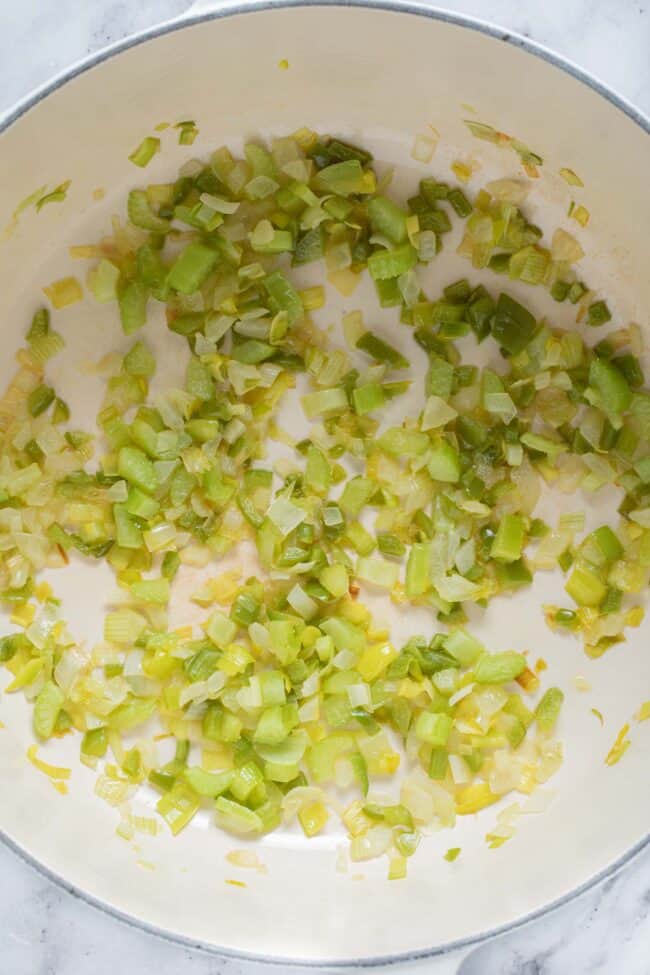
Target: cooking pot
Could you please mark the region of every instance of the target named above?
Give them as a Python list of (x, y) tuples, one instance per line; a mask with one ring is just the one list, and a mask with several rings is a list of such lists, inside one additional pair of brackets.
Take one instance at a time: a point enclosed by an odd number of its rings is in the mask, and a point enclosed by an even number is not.
[[(529, 42), (485, 25), (410, 2), (322, 3), (256, 0), (224, 5), (144, 33), (80, 64), (21, 104), (3, 121), (0, 142), (0, 227), (10, 226), (0, 244), (0, 292), (3, 297), (3, 387), (43, 284), (73, 272), (67, 247), (97, 240), (133, 185), (168, 180), (184, 161), (224, 143), (238, 149), (243, 137), (288, 134), (303, 125), (369, 145), (379, 160), (396, 167), (396, 186), (413, 184), (427, 171), (448, 178), (450, 161), (463, 159), (475, 168), (470, 188), (496, 176), (522, 175), (517, 154), (474, 138), (462, 120), (482, 121), (518, 138), (544, 157), (529, 204), (533, 218), (546, 232), (565, 221), (568, 202), (577, 195), (592, 214), (584, 240), (584, 275), (605, 293), (619, 323), (635, 320), (648, 332), (650, 193), (649, 120), (575, 67)], [(650, 725), (634, 725), (632, 746), (615, 767), (603, 762), (619, 728), (650, 693), (650, 622), (629, 633), (627, 640), (596, 661), (587, 660), (577, 642), (547, 630), (540, 604), (559, 599), (562, 579), (548, 576), (513, 598), (495, 600), (481, 622), (481, 639), (492, 649), (525, 648), (548, 662), (548, 679), (567, 693), (560, 730), (565, 746), (565, 764), (549, 785), (554, 794), (548, 808), (524, 818), (514, 837), (498, 850), (489, 849), (484, 838), (495, 818), (494, 808), (462, 820), (453, 834), (443, 831), (424, 839), (404, 881), (387, 882), (385, 863), (351, 864), (345, 873), (335, 869), (342, 832), (310, 840), (289, 831), (270, 834), (255, 846), (266, 872), (240, 871), (225, 855), (240, 844), (199, 817), (182, 834), (138, 838), (139, 851), (115, 834), (116, 813), (93, 794), (94, 773), (78, 764), (75, 740), (56, 742), (58, 762), (73, 767), (69, 793), (62, 797), (24, 755), (31, 739), (30, 708), (19, 694), (1, 700), (0, 765), (4, 785), (0, 821), (2, 838), (51, 877), (109, 912), (177, 941), (243, 957), (293, 963), (349, 966), (438, 960), (454, 971), (461, 956), (480, 940), (539, 916), (627, 864), (650, 840)], [(87, 373), (78, 365), (119, 343), (113, 309), (88, 303), (67, 309), (56, 322), (73, 353), (50, 369), (76, 412), (93, 416), (97, 406)], [(55, 580), (76, 632), (96, 636), (106, 578), (101, 571), (72, 565)], [(190, 151), (162, 132), (163, 147), (142, 176), (127, 156), (159, 122), (195, 118), (201, 134)], [(11, 216), (18, 202), (43, 183), (50, 186), (72, 180), (65, 202)], [(432, 265), (432, 280), (441, 286), (469, 271), (453, 252)], [(426, 167), (411, 158), (414, 137), (439, 132), (439, 148)], [(526, 302), (568, 328), (567, 310), (528, 290)], [(595, 518), (605, 503), (598, 495), (561, 500)], [(585, 189), (570, 188), (557, 172), (567, 166), (580, 175)], [(322, 321), (366, 299), (354, 296), (331, 307)], [(366, 312), (395, 327), (396, 315), (373, 305)], [(442, 859), (449, 845), (463, 848), (455, 864)], [(411, 615), (394, 623), (407, 635), (417, 623)], [(579, 692), (573, 682), (577, 674), (586, 676), (592, 690)], [(603, 712), (602, 728), (590, 707)]]

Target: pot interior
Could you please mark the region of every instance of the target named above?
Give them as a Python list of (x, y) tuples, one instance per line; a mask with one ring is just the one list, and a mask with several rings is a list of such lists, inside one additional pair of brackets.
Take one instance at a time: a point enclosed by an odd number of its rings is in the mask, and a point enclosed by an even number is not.
[[(382, 165), (395, 167), (394, 191), (408, 197), (423, 174), (450, 179), (449, 164), (458, 158), (477, 162), (469, 191), (498, 176), (522, 176), (518, 155), (472, 138), (462, 118), (480, 119), (516, 136), (545, 158), (527, 210), (546, 233), (564, 225), (572, 190), (557, 173), (562, 166), (577, 171), (585, 184), (581, 199), (592, 213), (589, 227), (578, 234), (585, 248), (584, 275), (606, 293), (616, 323), (638, 322), (647, 331), (650, 146), (647, 133), (599, 93), (542, 58), (480, 31), (405, 10), (318, 5), (254, 9), (192, 24), (123, 50), (56, 88), (6, 129), (1, 137), (0, 228), (11, 224), (15, 206), (39, 185), (73, 181), (63, 205), (24, 210), (0, 244), (4, 347), (0, 373), (3, 388), (14, 370), (14, 357), (45, 284), (71, 273), (83, 278), (86, 269), (69, 258), (68, 247), (100, 238), (132, 186), (168, 180), (190, 156), (205, 156), (221, 143), (238, 150), (247, 137), (285, 135), (304, 125), (368, 145)], [(342, 831), (308, 841), (292, 830), (267, 836), (256, 847), (267, 872), (237, 871), (224, 855), (244, 845), (199, 817), (176, 839), (165, 833), (130, 844), (115, 835), (116, 813), (93, 794), (94, 774), (77, 763), (78, 742), (66, 738), (42, 750), (47, 759), (73, 768), (69, 794), (61, 797), (24, 756), (31, 738), (30, 709), (19, 694), (1, 698), (0, 764), (7, 787), (0, 810), (0, 828), (17, 846), (90, 897), (167, 934), (233, 951), (307, 961), (393, 957), (479, 936), (543, 909), (625, 856), (646, 834), (650, 811), (647, 765), (650, 724), (633, 727), (633, 745), (618, 766), (606, 767), (604, 758), (622, 724), (628, 721), (650, 689), (649, 625), (629, 631), (628, 640), (595, 661), (586, 660), (578, 641), (549, 632), (540, 605), (561, 600), (562, 579), (549, 573), (523, 594), (496, 599), (473, 627), (489, 649), (525, 649), (549, 662), (547, 686), (560, 685), (567, 694), (560, 733), (565, 743), (565, 765), (548, 786), (557, 794), (547, 811), (527, 817), (511, 840), (498, 850), (488, 849), (484, 838), (497, 817), (495, 807), (425, 839), (404, 881), (387, 883), (385, 861), (350, 865), (344, 874), (335, 869)], [(81, 364), (131, 344), (120, 332), (114, 306), (98, 306), (90, 298), (55, 315), (68, 347), (49, 372), (77, 415), (95, 416), (102, 383)], [(57, 574), (54, 581), (78, 636), (93, 640), (110, 580), (107, 572), (84, 565)], [(356, 307), (413, 355), (393, 309), (379, 310), (368, 282), (346, 299), (328, 289), (328, 305), (313, 317), (323, 327)], [(159, 122), (195, 118), (201, 134), (191, 149), (179, 147), (172, 129), (161, 134), (163, 148), (143, 174), (126, 157)], [(487, 271), (472, 272), (451, 240), (422, 281), (431, 293), (470, 272), (471, 281), (494, 280)], [(181, 375), (183, 346), (153, 316), (145, 331), (168, 378)], [(557, 326), (572, 326), (575, 309), (554, 303), (544, 291), (513, 285), (508, 290)], [(378, 600), (398, 639), (437, 625), (423, 609), (401, 617)], [(440, 133), (439, 149), (426, 167), (410, 158), (414, 137), (430, 124)], [(562, 497), (565, 510), (585, 509), (593, 522), (613, 513), (613, 497)], [(462, 846), (462, 855), (453, 865), (442, 859), (449, 846)], [(317, 266), (301, 272), (309, 285), (323, 281)], [(592, 690), (580, 693), (572, 679), (585, 674)], [(603, 712), (604, 727), (593, 717), (592, 706)]]

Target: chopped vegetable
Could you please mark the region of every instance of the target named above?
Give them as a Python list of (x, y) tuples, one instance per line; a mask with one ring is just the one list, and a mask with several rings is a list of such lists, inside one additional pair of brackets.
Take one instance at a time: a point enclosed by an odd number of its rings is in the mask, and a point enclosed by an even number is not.
[[(204, 809), (223, 830), (254, 838), (295, 820), (306, 837), (321, 835), (340, 810), (354, 861), (386, 854), (391, 878), (401, 878), (424, 830), (452, 826), (456, 815), (474, 815), (513, 791), (526, 792), (560, 767), (560, 688), (539, 689), (544, 668), (512, 649), (487, 650), (465, 621), (491, 600), (530, 585), (537, 570), (560, 568), (575, 608), (544, 607), (549, 626), (582, 636), (589, 656), (598, 656), (643, 618), (634, 596), (646, 589), (650, 573), (649, 452), (650, 413), (637, 326), (612, 331), (592, 349), (576, 329), (555, 329), (524, 303), (524, 285), (545, 286), (592, 327), (609, 323), (612, 312), (574, 273), (583, 247), (561, 228), (548, 243), (524, 214), (530, 182), (498, 179), (470, 198), (460, 187), (426, 176), (407, 203), (394, 201), (366, 149), (304, 129), (270, 144), (248, 143), (241, 159), (222, 146), (207, 161), (190, 159), (174, 181), (132, 189), (110, 236), (89, 250), (88, 288), (99, 302), (113, 305), (125, 335), (155, 323), (162, 308), (182, 377), (175, 388), (154, 387), (156, 341), (132, 340), (108, 359), (96, 439), (66, 405), (69, 391), (52, 385), (48, 361), (64, 345), (44, 308), (35, 312), (15, 376), (0, 403), (2, 549), (0, 553), (0, 592), (15, 632), (0, 641), (0, 660), (11, 672), (8, 692), (23, 690), (33, 705), (33, 730), (41, 741), (79, 733), (81, 760), (99, 771), (96, 793), (120, 808), (137, 788), (156, 790), (158, 814), (176, 834)], [(114, 573), (120, 600), (105, 614), (103, 640), (94, 647), (76, 644), (41, 573), (80, 559), (100, 560)], [(393, 322), (381, 331), (355, 311), (344, 316), (342, 349), (315, 322), (327, 309), (326, 286), (297, 284), (292, 268), (323, 259), (329, 283), (346, 295), (366, 276)], [(584, 517), (575, 514), (548, 525), (534, 514), (543, 484), (573, 493), (613, 488), (622, 499), (619, 522), (584, 533)], [(485, 271), (484, 285), (463, 276), (431, 296), (418, 276), (461, 223), (460, 254)], [(365, 602), (390, 598), (410, 621), (409, 602), (441, 624), (398, 642)], [(170, 629), (168, 607), (198, 568), (207, 574), (192, 594), (194, 623)], [(475, 136), (515, 149), (530, 177), (542, 160), (522, 143), (481, 123), (470, 123)], [(83, 297), (76, 278), (64, 278), (45, 290), (56, 309)], [(473, 366), (463, 343), (490, 345), (491, 368)], [(129, 158), (143, 168), (161, 145), (150, 137)], [(176, 124), (180, 144), (191, 145), (198, 131), (193, 121)], [(496, 847), (511, 836), (510, 821), (498, 820), (489, 844)], [(430, 159), (436, 139), (421, 137), (414, 150), (417, 161)], [(243, 570), (214, 577), (215, 564), (228, 556)], [(418, 407), (401, 405), (410, 387), (421, 394)], [(514, 282), (510, 288), (489, 288), (494, 273)], [(464, 180), (471, 168), (464, 162), (453, 169)], [(125, 814), (121, 835), (135, 827)], [(336, 792), (352, 796), (342, 809)]]
[(578, 175), (571, 169), (564, 167), (559, 170), (559, 173), (568, 184), (574, 186), (583, 187), (584, 184)]
[(83, 291), (77, 279), (73, 277), (65, 277), (54, 282), (50, 285), (43, 288), (43, 291), (50, 300), (55, 309), (60, 309), (66, 307), (79, 301), (83, 298)]
[(627, 736), (630, 729), (630, 725), (626, 723), (620, 730), (615, 741), (605, 759), (605, 764), (611, 766), (617, 764), (630, 746), (631, 742)]
[(51, 203), (62, 202), (66, 199), (67, 192), (71, 184), (71, 180), (66, 180), (51, 191), (47, 192), (38, 199), (35, 204), (37, 212), (44, 206)]
[(148, 136), (140, 144), (129, 156), (129, 160), (138, 166), (142, 168), (146, 167), (156, 153), (160, 151), (160, 139)]

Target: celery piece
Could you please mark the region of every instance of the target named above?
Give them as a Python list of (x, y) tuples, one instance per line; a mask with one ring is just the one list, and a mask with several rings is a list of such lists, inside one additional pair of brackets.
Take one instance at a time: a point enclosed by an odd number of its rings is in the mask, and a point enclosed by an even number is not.
[(453, 208), (459, 217), (467, 217), (472, 211), (472, 206), (463, 192), (460, 188), (456, 187), (448, 191), (446, 198)]
[(327, 192), (345, 196), (367, 192), (367, 183), (361, 163), (358, 159), (346, 159), (319, 170), (316, 180), (320, 187)]
[(37, 417), (44, 413), (54, 401), (56, 397), (54, 390), (47, 385), (41, 384), (31, 391), (28, 396), (27, 401), (28, 410), (33, 417)]
[(469, 667), (486, 651), (482, 643), (462, 628), (457, 628), (450, 633), (446, 638), (444, 644), (445, 650), (455, 658), (462, 667)]
[(282, 705), (273, 705), (263, 710), (260, 716), (253, 736), (254, 742), (271, 745), (278, 745), (286, 739), (295, 724), (291, 711)]
[(30, 343), (43, 338), (50, 332), (50, 311), (46, 308), (41, 306), (34, 314), (29, 328), (26, 335), (26, 340)]
[(399, 567), (393, 563), (378, 558), (366, 557), (360, 557), (357, 561), (355, 573), (358, 579), (380, 588), (392, 589), (399, 577)]
[(209, 402), (212, 398), (214, 394), (214, 382), (210, 370), (196, 356), (192, 356), (189, 361), (186, 372), (185, 387), (190, 394), (203, 402)]
[(87, 278), (87, 284), (89, 289), (93, 294), (96, 300), (101, 303), (107, 303), (115, 300), (118, 292), (118, 285), (120, 277), (120, 271), (118, 267), (110, 261), (106, 259), (101, 259), (95, 268), (89, 271)]
[(156, 153), (160, 151), (160, 139), (151, 136), (145, 138), (135, 150), (128, 157), (131, 162), (142, 168), (146, 167)]
[(322, 226), (320, 226), (311, 229), (298, 238), (295, 247), (292, 262), (293, 266), (298, 266), (318, 260), (322, 258), (324, 253), (324, 234)]
[(270, 226), (270, 233), (266, 230), (260, 230), (258, 225), (250, 236), (250, 241), (252, 249), (257, 252), (263, 254), (277, 254), (285, 252), (291, 252), (294, 246), (292, 233), (287, 230), (275, 230), (268, 221), (260, 221)]
[(324, 566), (319, 575), (319, 581), (334, 598), (340, 598), (348, 593), (349, 581), (348, 572), (344, 565), (338, 563)]
[(183, 777), (192, 790), (199, 795), (204, 797), (215, 798), (221, 795), (229, 789), (233, 778), (234, 771), (230, 770), (214, 773), (208, 772), (198, 766), (193, 766), (185, 769), (183, 773)]
[(263, 285), (268, 295), (271, 308), (276, 313), (281, 311), (286, 312), (289, 327), (295, 325), (303, 316), (304, 312), (302, 302), (294, 287), (280, 271), (275, 271), (263, 280)]
[(559, 689), (554, 687), (547, 690), (539, 702), (535, 710), (535, 718), (540, 729), (547, 732), (552, 731), (557, 721), (564, 698), (563, 692)]
[(453, 725), (453, 720), (450, 715), (442, 713), (432, 713), (424, 710), (417, 718), (415, 726), (415, 735), (419, 740), (438, 748), (446, 745), (450, 733)]
[(158, 486), (158, 480), (153, 463), (149, 459), (143, 451), (137, 448), (127, 446), (121, 448), (118, 457), (118, 472), (128, 483), (132, 484), (148, 494), (152, 494)]
[(587, 312), (587, 325), (594, 327), (600, 326), (611, 320), (611, 314), (605, 301), (600, 300), (589, 305)]
[(117, 293), (121, 324), (125, 334), (129, 335), (146, 324), (146, 308), (149, 295), (149, 288), (142, 282), (134, 278), (118, 286)]
[(86, 731), (84, 734), (81, 745), (81, 753), (90, 757), (97, 758), (102, 758), (106, 753), (108, 746), (108, 738), (106, 726), (102, 726)]
[(39, 738), (46, 739), (51, 737), (55, 729), (65, 698), (63, 691), (50, 679), (43, 685), (34, 702), (33, 723), (35, 733)]
[(406, 577), (405, 586), (406, 594), (410, 599), (425, 593), (430, 586), (430, 544), (426, 542), (417, 542), (412, 545), (409, 551), (406, 569)]
[(358, 522), (354, 522), (346, 526), (345, 535), (346, 543), (350, 545), (359, 555), (367, 555), (371, 553), (376, 546), (376, 542), (373, 536)]
[(312, 745), (307, 752), (306, 757), (307, 764), (316, 783), (321, 784), (334, 779), (336, 760), (343, 755), (354, 750), (355, 744), (353, 736), (345, 732), (337, 732)]
[(613, 363), (623, 375), (627, 381), (629, 386), (636, 389), (644, 385), (644, 376), (642, 368), (638, 358), (630, 353), (616, 357), (613, 361)]
[(370, 199), (368, 206), (368, 214), (371, 225), (374, 231), (387, 237), (395, 244), (401, 244), (407, 239), (406, 214), (391, 200), (381, 195)]
[(408, 368), (409, 364), (408, 360), (400, 353), (395, 349), (377, 336), (370, 332), (366, 332), (356, 341), (356, 347), (365, 352), (378, 362), (384, 363), (396, 369), (401, 369)]
[(377, 446), (386, 453), (402, 457), (409, 457), (418, 456), (426, 452), (430, 440), (426, 434), (416, 430), (407, 429), (402, 427), (392, 427), (385, 431), (377, 440)]
[(161, 569), (161, 574), (170, 581), (173, 581), (180, 567), (180, 558), (177, 552), (173, 551), (168, 551), (164, 553)]
[(159, 578), (157, 579), (143, 579), (132, 583), (130, 589), (133, 595), (139, 600), (165, 605), (169, 602), (170, 592), (169, 580), (165, 578)]
[(612, 363), (600, 358), (594, 358), (591, 363), (589, 371), (589, 384), (597, 393), (600, 401), (605, 409), (614, 413), (621, 413), (629, 407), (632, 401), (632, 393), (623, 373)]
[(349, 408), (348, 399), (345, 390), (341, 387), (332, 387), (334, 388), (320, 390), (307, 394), (301, 398), (301, 402), (306, 415), (310, 420), (319, 415), (331, 415), (344, 412)]
[(152, 232), (165, 234), (170, 230), (170, 221), (156, 215), (152, 208), (147, 194), (144, 190), (131, 190), (127, 199), (127, 211), (129, 219), (133, 225)]
[(409, 242), (390, 250), (377, 250), (368, 257), (367, 265), (372, 278), (376, 281), (398, 277), (416, 265), (417, 261), (417, 251)]
[(439, 439), (431, 448), (428, 455), (427, 468), (433, 480), (445, 483), (457, 483), (461, 473), (459, 453), (453, 445), (444, 439)]
[(403, 541), (395, 534), (387, 532), (380, 532), (377, 536), (377, 542), (379, 550), (385, 555), (399, 558), (404, 555), (406, 551), (406, 547)]
[(261, 605), (258, 599), (251, 592), (242, 591), (236, 598), (231, 608), (230, 615), (231, 620), (241, 626), (247, 627), (258, 619), (261, 611)]
[(344, 513), (350, 517), (356, 517), (367, 503), (376, 491), (377, 487), (375, 483), (369, 479), (361, 476), (357, 476), (347, 481), (342, 494), (339, 500), (339, 506)]
[(232, 358), (240, 362), (248, 364), (257, 364), (265, 361), (275, 355), (276, 351), (273, 346), (268, 343), (254, 339), (250, 339), (242, 343), (239, 343), (233, 347), (231, 354)]
[(499, 345), (511, 354), (515, 355), (522, 351), (531, 340), (536, 329), (536, 320), (530, 312), (507, 294), (501, 293), (499, 297), (492, 321), (492, 335)]
[(446, 776), (448, 767), (448, 753), (446, 749), (441, 747), (434, 747), (431, 753), (431, 757), (429, 767), (429, 777), (437, 781), (443, 780)]
[(181, 252), (168, 272), (167, 280), (170, 287), (183, 294), (192, 294), (199, 290), (214, 269), (219, 260), (219, 255), (214, 249), (197, 241), (192, 241)]
[(118, 545), (122, 548), (140, 550), (142, 546), (143, 538), (142, 533), (135, 521), (131, 516), (124, 505), (116, 504), (113, 507), (113, 516), (116, 528), (116, 540)]
[(397, 278), (390, 278), (386, 279), (376, 279), (374, 282), (379, 302), (381, 307), (396, 307), (402, 304), (402, 296), (398, 285)]
[(111, 712), (108, 719), (108, 726), (118, 731), (128, 731), (148, 721), (152, 716), (156, 708), (156, 700), (152, 698), (141, 698), (128, 697), (126, 701)]
[(509, 651), (499, 653), (486, 653), (480, 656), (474, 665), (474, 675), (477, 682), (482, 683), (502, 683), (513, 680), (521, 674), (526, 668), (526, 658), (521, 654)]
[(429, 370), (427, 375), (426, 388), (427, 395), (435, 395), (448, 402), (453, 386), (454, 368), (449, 362), (439, 356), (434, 356), (430, 357)]
[(502, 562), (514, 562), (520, 558), (524, 544), (525, 532), (524, 521), (520, 516), (506, 514), (500, 520), (496, 535), (493, 540), (490, 553), (491, 557)]
[(616, 535), (608, 525), (602, 525), (588, 536), (596, 545), (602, 554), (603, 559), (607, 562), (613, 562), (620, 558), (624, 552), (623, 546)]
[(252, 833), (261, 833), (264, 827), (262, 819), (257, 813), (238, 802), (228, 799), (224, 796), (219, 796), (215, 802), (215, 816), (217, 824), (222, 828), (230, 832), (244, 835)]
[(579, 606), (598, 606), (604, 598), (607, 590), (605, 585), (595, 573), (586, 567), (577, 565), (565, 585), (565, 590)]
[(147, 346), (142, 342), (138, 341), (132, 347), (123, 359), (123, 370), (132, 376), (141, 376), (148, 379), (152, 377), (155, 371), (156, 363), (154, 356)]
[(523, 560), (521, 559), (508, 563), (503, 563), (495, 562), (497, 580), (501, 588), (506, 590), (515, 589), (528, 585), (532, 582), (532, 575), (530, 571)]
[(353, 389), (352, 396), (355, 411), (358, 415), (362, 416), (381, 408), (385, 404), (386, 399), (382, 385), (376, 382), (371, 382)]
[(321, 449), (310, 443), (307, 452), (306, 466), (305, 473), (306, 483), (309, 489), (320, 496), (326, 496), (329, 490), (331, 482), (331, 472), (329, 463), (326, 456)]

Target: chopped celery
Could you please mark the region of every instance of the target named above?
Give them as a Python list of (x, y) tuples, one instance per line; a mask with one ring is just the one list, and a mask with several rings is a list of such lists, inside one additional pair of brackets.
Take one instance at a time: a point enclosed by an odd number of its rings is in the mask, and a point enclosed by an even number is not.
[(606, 593), (606, 586), (592, 570), (582, 566), (576, 565), (564, 588), (579, 606), (598, 606), (604, 598)]
[(453, 725), (453, 721), (450, 715), (442, 713), (433, 713), (426, 711), (422, 711), (419, 716), (415, 728), (415, 734), (418, 739), (437, 748), (444, 746), (447, 742)]
[(43, 739), (47, 739), (51, 737), (55, 729), (60, 712), (64, 702), (65, 696), (59, 687), (52, 681), (48, 681), (43, 686), (36, 698), (34, 704), (34, 729), (37, 736)]
[(483, 654), (485, 649), (479, 641), (464, 630), (459, 628), (452, 631), (445, 641), (445, 648), (462, 666), (466, 667), (470, 666)]
[(600, 358), (594, 358), (591, 363), (589, 373), (589, 384), (597, 393), (600, 401), (605, 409), (614, 413), (620, 413), (624, 411), (630, 406), (632, 399), (632, 394), (628, 384), (622, 372), (612, 363)]
[(525, 535), (525, 526), (522, 518), (514, 515), (505, 515), (500, 522), (491, 547), (491, 557), (502, 562), (513, 562), (521, 558)]
[(107, 259), (102, 259), (89, 273), (87, 279), (88, 286), (97, 301), (101, 303), (106, 303), (115, 300), (117, 296), (120, 271), (116, 265)]
[(289, 326), (296, 324), (303, 316), (303, 306), (300, 297), (286, 277), (281, 272), (277, 271), (265, 278), (263, 282), (266, 291), (273, 311), (286, 313)]
[(408, 597), (413, 598), (421, 595), (426, 592), (430, 585), (430, 546), (428, 542), (420, 542), (412, 545), (410, 549), (407, 563), (405, 588)]
[(146, 285), (137, 279), (133, 279), (119, 286), (117, 291), (120, 316), (123, 332), (128, 335), (144, 326), (146, 322), (146, 310), (149, 291)]
[(336, 387), (304, 395), (302, 399), (303, 408), (308, 418), (311, 419), (318, 415), (339, 413), (345, 411), (348, 407), (348, 400), (344, 389), (340, 387)]
[(146, 167), (156, 153), (160, 151), (160, 139), (148, 136), (140, 144), (129, 156), (129, 160), (138, 166), (142, 168)]
[(353, 402), (355, 411), (358, 415), (362, 416), (380, 409), (385, 404), (386, 399), (382, 385), (375, 382), (371, 382), (355, 388), (352, 393)]
[(487, 654), (481, 655), (474, 666), (475, 679), (480, 683), (501, 683), (513, 680), (521, 674), (526, 668), (526, 658), (521, 654), (510, 652)]
[(611, 314), (607, 305), (604, 301), (598, 301), (591, 304), (587, 311), (587, 323), (591, 326), (600, 326), (611, 320)]
[(540, 729), (547, 732), (552, 730), (557, 721), (564, 698), (563, 692), (557, 688), (549, 688), (545, 693), (538, 704), (535, 713), (535, 718)]
[(118, 458), (118, 472), (127, 482), (149, 494), (153, 493), (159, 485), (154, 465), (147, 457), (143, 451), (137, 448), (125, 446), (120, 450)]
[(375, 282), (398, 277), (416, 265), (417, 261), (417, 252), (410, 242), (390, 250), (378, 250), (370, 255), (367, 262), (370, 273)]
[(382, 362), (389, 365), (393, 368), (400, 369), (407, 368), (409, 364), (407, 359), (391, 346), (375, 335), (370, 332), (366, 332), (356, 341), (356, 347), (365, 352), (378, 362)]
[(428, 454), (427, 467), (433, 480), (445, 483), (456, 483), (460, 478), (460, 460), (458, 452), (454, 446), (444, 439), (439, 439), (431, 448)]
[(213, 271), (219, 259), (217, 251), (199, 242), (193, 241), (185, 247), (172, 266), (167, 277), (167, 281), (170, 287), (183, 294), (191, 294), (199, 290), (202, 285)]
[(385, 431), (377, 440), (377, 446), (387, 453), (399, 456), (417, 456), (425, 452), (429, 443), (428, 437), (420, 431), (394, 427)]
[(406, 215), (393, 201), (385, 197), (378, 196), (371, 199), (368, 205), (368, 213), (373, 230), (386, 236), (395, 244), (401, 244), (405, 241), (407, 236)]
[[(599, 656), (643, 617), (632, 596), (646, 589), (650, 567), (650, 411), (638, 325), (614, 331), (595, 346), (534, 316), (519, 298), (527, 284), (544, 288), (589, 327), (610, 322), (611, 311), (573, 271), (583, 247), (562, 229), (548, 243), (527, 214), (523, 181), (494, 180), (471, 201), (461, 188), (426, 177), (403, 206), (364, 149), (302, 129), (269, 144), (247, 143), (241, 159), (222, 146), (207, 160), (188, 159), (175, 179), (130, 190), (107, 238), (71, 251), (94, 260), (87, 287), (99, 302), (114, 302), (126, 335), (148, 324), (148, 342), (131, 340), (92, 369), (105, 387), (93, 439), (88, 418), (69, 430), (70, 410), (52, 387), (48, 362), (64, 345), (45, 308), (36, 310), (0, 413), (3, 602), (18, 632), (0, 639), (0, 662), (12, 672), (8, 692), (23, 690), (33, 705), (33, 727), (40, 740), (81, 731), (81, 760), (102, 768), (97, 792), (124, 811), (123, 836), (139, 823), (124, 804), (143, 782), (158, 790), (158, 813), (176, 834), (211, 800), (218, 827), (252, 839), (293, 819), (307, 837), (321, 835), (338, 804), (330, 801), (329, 784), (355, 797), (341, 813), (355, 859), (389, 851), (392, 877), (401, 876), (423, 830), (475, 813), (510, 792), (525, 758), (526, 788), (547, 778), (561, 760), (554, 733), (563, 692), (547, 689), (533, 713), (521, 699), (539, 686), (543, 669), (512, 649), (489, 653), (467, 622), (473, 610), (531, 583), (535, 569), (560, 567), (576, 608), (544, 607), (549, 625), (583, 638), (589, 656)], [(49, 584), (38, 576), (80, 555), (106, 561), (123, 596), (105, 616), (103, 639), (91, 652), (76, 645)], [(609, 489), (620, 498), (621, 520), (583, 535), (584, 518), (564, 515), (555, 529), (534, 516), (542, 481), (548, 492)], [(464, 276), (432, 295), (415, 265), (430, 265), (457, 224), (458, 250), (487, 283), (495, 272), (517, 281), (517, 300)], [(327, 285), (291, 268), (324, 259), (327, 280), (349, 301), (369, 283), (387, 317), (381, 330), (350, 303), (343, 318), (344, 349), (328, 333)], [(370, 587), (386, 590), (406, 632), (403, 646), (359, 596)], [(172, 387), (155, 368), (166, 330), (156, 336), (158, 302), (177, 353)], [(472, 123), (479, 137), (516, 149), (531, 177), (541, 160), (519, 141), (481, 123)], [(69, 276), (44, 289), (54, 308), (64, 308), (84, 296), (78, 281)], [(492, 335), (491, 367), (479, 369), (469, 348)], [(144, 167), (161, 145), (150, 137), (130, 157)], [(198, 131), (194, 121), (174, 125), (181, 145), (191, 145)], [(63, 185), (33, 197), (37, 206), (66, 192)], [(166, 737), (172, 747), (162, 767), (155, 753)], [(367, 796), (379, 778), (386, 800)], [(471, 175), (466, 164), (453, 164), (459, 180)], [(407, 379), (390, 374), (414, 366)], [(398, 399), (410, 389), (420, 402)]]
[(27, 404), (30, 413), (34, 418), (45, 412), (54, 401), (56, 397), (54, 390), (50, 387), (45, 385), (39, 385), (28, 395)]
[(317, 177), (317, 181), (326, 191), (344, 196), (368, 192), (369, 184), (360, 161), (356, 159), (346, 159), (343, 161), (335, 163), (320, 170)]
[(170, 228), (170, 222), (156, 215), (152, 209), (146, 192), (141, 190), (133, 190), (129, 193), (127, 205), (127, 210), (130, 221), (136, 226), (157, 233), (166, 233)]
[(501, 293), (498, 300), (492, 323), (492, 334), (495, 340), (509, 353), (516, 354), (522, 351), (528, 344), (532, 338), (536, 328), (536, 320), (530, 312), (507, 294)]

